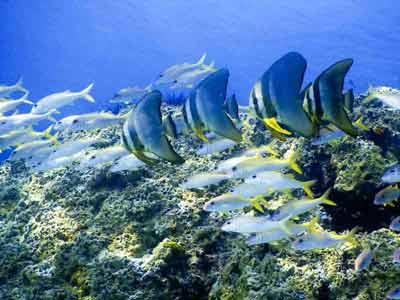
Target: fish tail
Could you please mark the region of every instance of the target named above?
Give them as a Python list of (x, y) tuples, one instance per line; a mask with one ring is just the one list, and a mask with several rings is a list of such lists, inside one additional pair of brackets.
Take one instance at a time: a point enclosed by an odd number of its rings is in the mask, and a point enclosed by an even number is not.
[(361, 117), (357, 119), (354, 123), (355, 126), (363, 130), (368, 131), (369, 129), (363, 122), (363, 116), (359, 116)]
[(27, 89), (23, 87), (23, 79), (21, 76), (15, 84), (15, 88), (20, 91), (26, 93), (24, 94), (28, 93), (28, 90)]
[(292, 133), (285, 129), (281, 127), (276, 118), (274, 117), (270, 117), (272, 118), (264, 118), (263, 121), (265, 124), (273, 129), (278, 132), (285, 135), (289, 135), (289, 137)]
[(253, 207), (258, 211), (262, 213), (264, 213), (264, 209), (263, 206), (267, 206), (268, 204), (268, 203), (264, 198), (263, 196), (259, 195), (250, 200)]
[(303, 182), (303, 188), (305, 192), (308, 196), (313, 198), (313, 193), (311, 189), (311, 187), (318, 181), (316, 180), (311, 180), (309, 181)]
[(358, 244), (357, 239), (356, 241), (355, 236), (356, 232), (360, 229), (358, 227), (354, 227), (356, 228), (353, 228), (350, 232), (346, 234), (344, 238), (346, 242), (353, 246), (357, 246)]
[(377, 98), (376, 95), (377, 97), (376, 93), (370, 93), (368, 96), (363, 99), (363, 103), (366, 104), (376, 99)]
[(204, 64), (204, 62), (206, 58), (206, 53), (204, 53), (196, 63), (196, 65), (200, 65)]
[(267, 145), (266, 144), (263, 148), (269, 153), (276, 157), (279, 157), (279, 153), (273, 148), (274, 143), (275, 144), (273, 140), (272, 142)]
[(94, 84), (92, 83), (90, 84), (89, 85), (89, 86), (80, 92), (85, 99), (89, 102), (90, 102), (94, 103), (95, 101), (93, 97), (89, 94), (91, 90), (92, 89)]
[(317, 216), (312, 219), (306, 224), (306, 228), (308, 232), (313, 233), (318, 232), (317, 227), (320, 217), (318, 214)]
[(42, 132), (45, 137), (49, 140), (51, 141), (56, 145), (60, 144), (59, 140), (58, 142), (58, 137), (57, 135), (53, 135), (52, 136), (51, 131), (53, 127), (54, 126), (50, 126)]
[(55, 113), (60, 113), (55, 109), (53, 109), (51, 110), (45, 114), (46, 118), (47, 119), (52, 122), (55, 123), (58, 121), (51, 115)]
[(296, 160), (298, 155), (297, 154), (294, 150), (290, 150), (289, 155), (288, 153), (287, 161), (291, 169), (293, 169), (296, 173), (301, 174), (303, 173), (301, 167), (297, 164)]
[(329, 190), (326, 190), (322, 196), (317, 199), (319, 200), (323, 203), (327, 205), (336, 206), (336, 203), (333, 201), (329, 199), (328, 198), (329, 195), (331, 191), (331, 188), (327, 189)]
[(280, 227), (284, 232), (290, 236), (291, 234), (292, 236), (292, 233), (289, 226), (290, 226), (290, 222), (288, 221), (294, 216), (290, 215), (289, 216), (285, 218), (278, 222), (280, 222)]

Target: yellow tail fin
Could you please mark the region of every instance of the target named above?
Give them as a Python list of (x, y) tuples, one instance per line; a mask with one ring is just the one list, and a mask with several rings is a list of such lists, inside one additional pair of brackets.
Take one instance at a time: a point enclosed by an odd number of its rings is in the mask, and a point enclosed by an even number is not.
[(357, 246), (358, 244), (357, 240), (355, 238), (355, 234), (359, 229), (360, 228), (356, 227), (354, 228), (350, 231), (350, 232), (346, 234), (344, 238), (346, 241), (348, 243), (353, 246)]
[(366, 96), (363, 100), (364, 105), (365, 104), (370, 102), (376, 99), (377, 97), (378, 96), (374, 93), (369, 94), (367, 97)]
[(330, 188), (326, 191), (325, 191), (323, 195), (318, 198), (318, 200), (325, 204), (333, 206), (336, 206), (336, 203), (329, 199), (328, 198), (329, 195), (331, 191), (331, 188)]
[(287, 135), (291, 135), (292, 133), (285, 129), (280, 126), (277, 121), (275, 117), (271, 117), (273, 118), (264, 118), (263, 121), (266, 125), (272, 128), (276, 131), (283, 134)]
[(303, 182), (303, 188), (305, 192), (309, 197), (313, 198), (313, 192), (311, 190), (311, 186), (312, 186), (318, 181), (314, 180), (310, 180), (310, 181)]
[(294, 150), (290, 150), (290, 151), (287, 157), (287, 161), (291, 169), (293, 169), (296, 173), (301, 174), (303, 173), (301, 167), (297, 164), (296, 160), (297, 158), (297, 154)]
[(52, 126), (50, 126), (42, 132), (45, 137), (49, 140), (51, 141), (56, 145), (60, 144), (56, 135), (53, 135), (50, 133), (52, 129)]
[(258, 211), (262, 213), (264, 212), (264, 207), (263, 209), (262, 205), (267, 207), (269, 204), (264, 198), (262, 195), (257, 195), (259, 196), (256, 196), (250, 200), (253, 207)]
[(319, 215), (312, 219), (307, 223), (304, 224), (304, 227), (305, 225), (307, 231), (311, 233), (315, 233), (318, 232), (317, 226), (320, 218)]
[(354, 123), (355, 126), (363, 130), (367, 131), (370, 129), (362, 122), (363, 118), (361, 115), (361, 117), (357, 119)]

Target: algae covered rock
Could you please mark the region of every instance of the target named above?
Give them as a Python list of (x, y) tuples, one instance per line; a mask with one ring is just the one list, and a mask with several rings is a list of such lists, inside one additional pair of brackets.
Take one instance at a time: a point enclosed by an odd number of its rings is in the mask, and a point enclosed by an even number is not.
[[(174, 148), (187, 159), (184, 165), (177, 166), (162, 162), (154, 166), (110, 175), (107, 166), (99, 170), (78, 171), (73, 167), (34, 175), (20, 162), (7, 162), (0, 166), (0, 299), (24, 300), (28, 299), (115, 300), (191, 299), (196, 300), (276, 300), (334, 300), (382, 300), (387, 290), (399, 283), (400, 270), (392, 261), (391, 254), (400, 244), (400, 235), (386, 229), (394, 216), (400, 215), (399, 207), (378, 207), (373, 204), (373, 196), (383, 187), (380, 178), (385, 169), (396, 161), (396, 154), (375, 138), (383, 127), (390, 132), (381, 136), (383, 140), (393, 142), (399, 133), (398, 114), (375, 103), (356, 107), (353, 118), (364, 115), (363, 123), (374, 133), (371, 137), (364, 133), (357, 138), (346, 137), (318, 146), (301, 137), (271, 144), (282, 155), (292, 148), (296, 151), (303, 173), (294, 175), (301, 180), (318, 180), (312, 190), (317, 196), (328, 188), (333, 188), (330, 198), (338, 204), (334, 207), (325, 206), (305, 217), (321, 214), (321, 224), (325, 229), (340, 232), (360, 227), (357, 238), (360, 244), (352, 249), (329, 249), (299, 252), (292, 249), (288, 240), (269, 245), (247, 246), (242, 236), (221, 232), (220, 227), (225, 221), (238, 213), (206, 213), (201, 208), (209, 199), (227, 191), (237, 181), (227, 181), (210, 188), (188, 191), (178, 187), (186, 178), (194, 174), (214, 169), (220, 161), (239, 154), (243, 149), (271, 142), (271, 137), (258, 120), (243, 126), (245, 142), (225, 152), (203, 156), (195, 154), (201, 143), (189, 135), (173, 140)], [(376, 257), (368, 270), (358, 273), (354, 270), (354, 259), (364, 247), (379, 245)], [(104, 138), (107, 146), (118, 141), (119, 128), (115, 126), (105, 129), (77, 133), (62, 138), (97, 136)], [(271, 211), (300, 193), (268, 196)]]

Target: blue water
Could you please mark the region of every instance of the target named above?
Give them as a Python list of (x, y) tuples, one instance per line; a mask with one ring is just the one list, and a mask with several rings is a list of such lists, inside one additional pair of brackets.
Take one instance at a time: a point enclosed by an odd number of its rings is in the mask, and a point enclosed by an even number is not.
[(354, 57), (355, 63), (348, 77), (354, 82), (357, 91), (364, 91), (370, 83), (400, 86), (400, 2), (396, 0), (376, 0), (280, 1), (187, 1), (183, 0), (165, 1), (63, 0), (32, 1), (20, 0), (0, 0), (0, 83), (13, 83), (22, 75), (26, 86), (31, 92), (31, 99), (36, 100), (50, 93), (67, 89), (81, 90), (91, 82), (95, 83), (93, 94), (98, 104), (90, 104), (82, 101), (74, 107), (62, 110), (66, 114), (106, 108), (108, 99), (120, 88), (135, 85), (144, 86), (157, 77), (160, 71), (172, 64), (196, 61), (204, 51), (208, 54), (208, 62), (215, 60), (218, 67), (227, 67), (231, 70), (230, 90), (236, 92), (241, 103), (247, 103), (250, 88), (259, 75), (275, 60), (288, 51), (299, 51), (307, 58), (309, 65), (306, 76), (308, 80), (312, 79), (324, 68), (336, 61), (346, 57)]

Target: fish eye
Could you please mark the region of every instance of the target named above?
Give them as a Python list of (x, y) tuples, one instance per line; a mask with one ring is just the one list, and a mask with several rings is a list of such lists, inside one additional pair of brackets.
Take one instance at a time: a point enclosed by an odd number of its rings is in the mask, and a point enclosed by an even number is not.
[(32, 106), (37, 107), (38, 107), (38, 104), (35, 104)]
[(89, 158), (91, 159), (95, 159), (97, 157), (94, 155)]
[(79, 121), (80, 120), (76, 119), (74, 120), (73, 120), (72, 124), (75, 124), (79, 122)]
[(6, 124), (6, 121), (2, 121), (1, 123), (2, 125)]
[(29, 156), (28, 158), (29, 160), (33, 158), (33, 156)]
[(237, 167), (235, 165), (233, 168), (232, 166), (232, 171), (236, 171), (237, 169)]
[(174, 84), (178, 83), (178, 80), (174, 80), (173, 83), (176, 83)]
[(57, 152), (56, 151), (56, 149), (52, 150), (53, 153)]
[(267, 157), (267, 153), (265, 152), (264, 152), (260, 155), (264, 158)]
[(63, 123), (61, 121), (57, 121), (57, 125), (58, 123), (59, 125)]
[(304, 242), (304, 239), (303, 238), (299, 238), (298, 241), (300, 243)]
[(390, 173), (394, 173), (395, 171), (396, 170), (392, 169), (391, 168)]
[(229, 221), (225, 224), (230, 225), (232, 223)]
[(253, 176), (252, 174), (252, 178), (257, 178), (257, 175), (255, 173)]
[(235, 191), (232, 189), (230, 189), (229, 192), (232, 193)]
[(214, 205), (216, 203), (214, 202), (210, 202), (210, 205)]
[(160, 74), (159, 76), (160, 78), (163, 77), (163, 74)]

